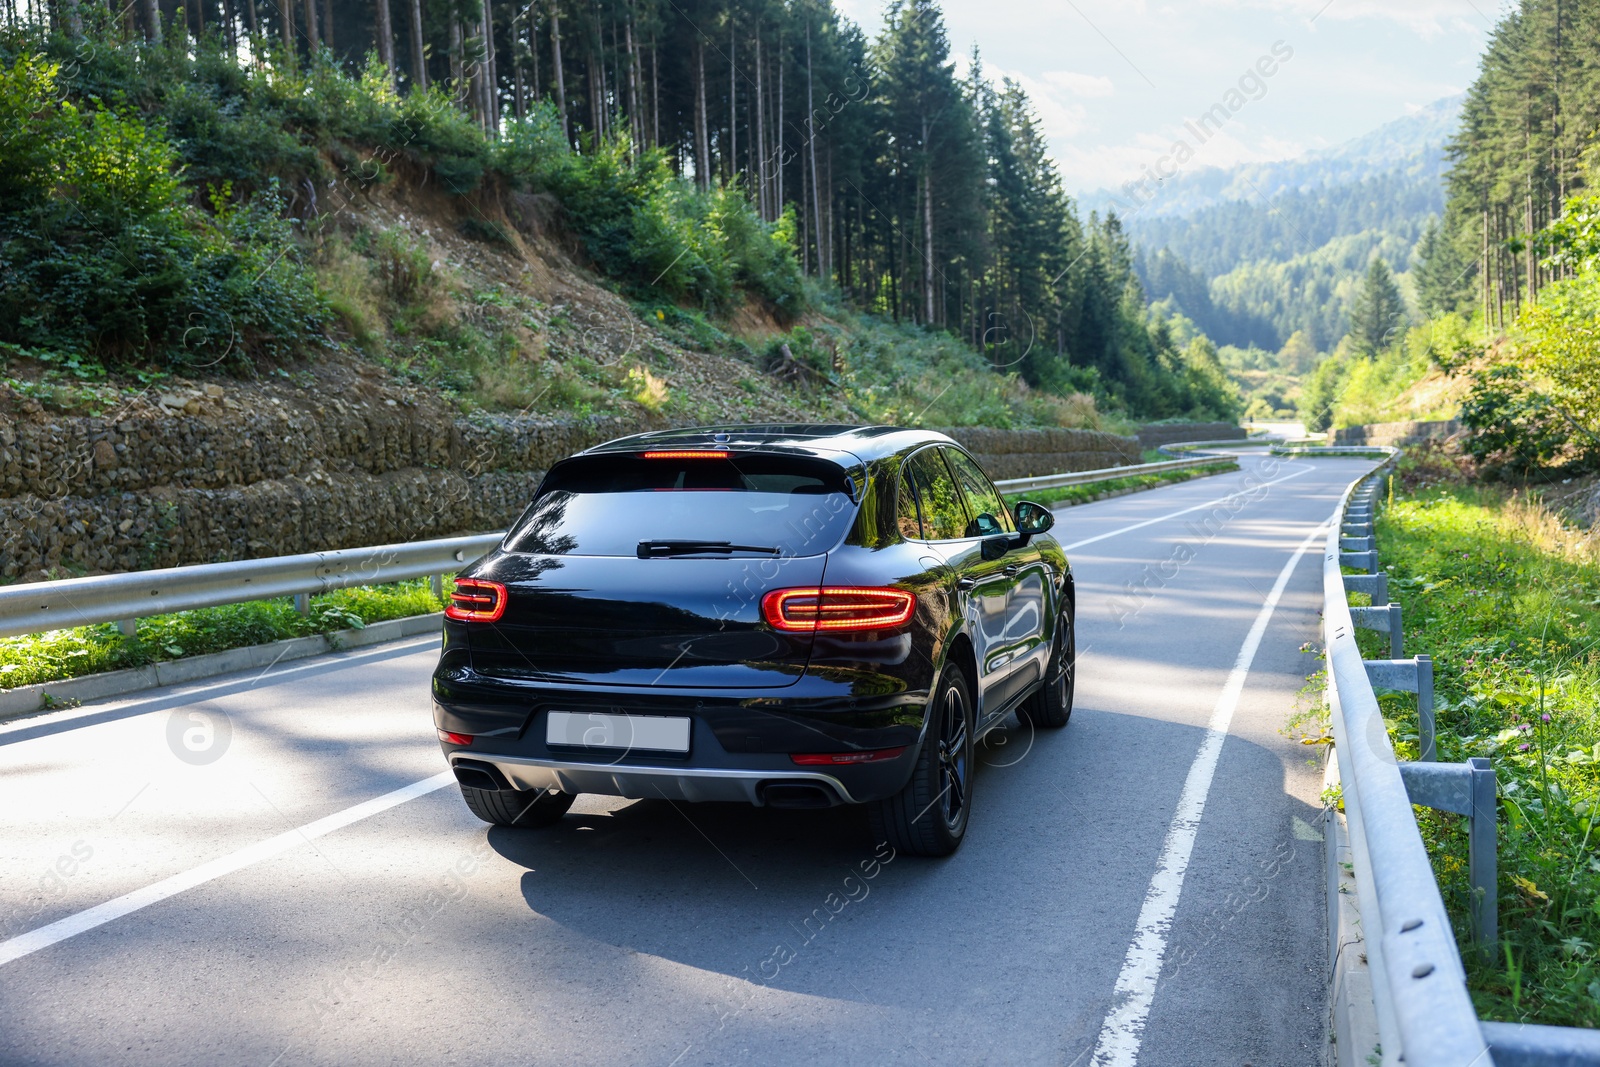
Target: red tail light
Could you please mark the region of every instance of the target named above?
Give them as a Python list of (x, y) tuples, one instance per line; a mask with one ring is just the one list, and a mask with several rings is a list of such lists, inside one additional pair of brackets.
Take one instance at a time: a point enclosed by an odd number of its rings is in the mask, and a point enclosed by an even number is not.
[(897, 588), (809, 587), (778, 590), (767, 593), (762, 600), (762, 613), (766, 622), (775, 629), (788, 632), (859, 631), (893, 628), (907, 623), (915, 608), (916, 598), (912, 593)]
[(462, 746), (470, 746), (473, 742), (473, 736), (438, 729), (437, 731), (440, 741), (447, 744)]
[(675, 460), (682, 459), (725, 459), (729, 457), (729, 452), (721, 450), (663, 450), (659, 451), (645, 451), (642, 458), (649, 459)]
[(846, 765), (891, 759), (900, 756), (905, 750), (905, 745), (899, 747), (881, 750), (814, 754), (792, 754), (791, 759), (797, 766), (827, 766)]
[(455, 586), (444, 612), (447, 618), (461, 621), (494, 622), (501, 618), (505, 609), (507, 594), (506, 587), (501, 583), (471, 578), (455, 578)]

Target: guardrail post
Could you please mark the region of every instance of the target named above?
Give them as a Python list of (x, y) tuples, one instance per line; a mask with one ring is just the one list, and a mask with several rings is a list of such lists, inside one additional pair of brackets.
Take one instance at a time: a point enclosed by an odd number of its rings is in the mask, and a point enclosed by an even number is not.
[(1419, 654), (1416, 658), (1418, 679), (1417, 688), (1417, 700), (1421, 754), (1421, 761), (1432, 762), (1436, 759), (1433, 671), (1431, 656)]
[(1386, 604), (1379, 606), (1350, 608), (1352, 619), (1356, 626), (1389, 634), (1390, 641), (1390, 658), (1398, 660), (1403, 656), (1403, 635), (1401, 617), (1401, 606), (1397, 604)]
[(1341, 551), (1359, 552), (1376, 550), (1375, 537), (1370, 534), (1363, 536), (1357, 536), (1341, 535), (1340, 540)]
[(1498, 941), (1497, 910), (1498, 897), (1497, 878), (1497, 786), (1496, 775), (1487, 757), (1473, 757), (1467, 761), (1471, 769), (1470, 793), (1472, 809), (1469, 826), (1469, 876), (1474, 895), (1472, 910), (1474, 940), (1482, 953), (1491, 952)]
[(1402, 763), (1398, 766), (1411, 803), (1467, 816), (1469, 823), (1469, 882), (1473, 894), (1470, 915), (1474, 942), (1481, 954), (1492, 952), (1497, 941), (1496, 802), (1496, 776), (1487, 757), (1473, 757), (1465, 763), (1446, 764), (1414, 762)]
[(296, 593), (293, 598), (294, 606), (296, 611), (303, 615), (308, 615), (310, 608), (310, 594), (306, 593)]
[(1369, 596), (1371, 605), (1375, 607), (1387, 605), (1389, 601), (1387, 590), (1387, 574), (1381, 571), (1375, 574), (1363, 575), (1344, 575), (1343, 580), (1348, 593), (1363, 593)]
[(443, 575), (436, 573), (430, 576), (430, 588), (435, 599), (442, 601), (444, 596), (443, 589)]
[(1433, 670), (1430, 656), (1420, 655), (1413, 659), (1363, 660), (1370, 683), (1374, 687), (1417, 694), (1421, 762), (1432, 762), (1436, 759), (1433, 678)]
[(1365, 568), (1368, 574), (1378, 574), (1378, 554), (1375, 548), (1370, 550), (1354, 552), (1340, 551), (1340, 566)]

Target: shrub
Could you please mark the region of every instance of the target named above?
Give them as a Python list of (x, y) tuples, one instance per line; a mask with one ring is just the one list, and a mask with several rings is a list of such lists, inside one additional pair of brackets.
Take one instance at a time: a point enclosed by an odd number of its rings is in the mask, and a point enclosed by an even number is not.
[(301, 271), (289, 224), (281, 218), (282, 202), (270, 189), (244, 205), (231, 205), (228, 185), (213, 191), (214, 217), (187, 204), (180, 193), (176, 151), (168, 140), (133, 114), (92, 107), (81, 110), (58, 89), (59, 64), (25, 54), (0, 70), (0, 126), (15, 133), (0, 163), (0, 341), (114, 362), (149, 361), (159, 364), (246, 362), (255, 354), (284, 354), (316, 340), (323, 312), (321, 302)]
[(458, 109), (444, 87), (436, 85), (423, 92), (412, 92), (397, 100), (392, 107), (386, 138), (372, 138), (401, 147), (416, 160), (431, 167), (446, 189), (456, 195), (467, 195), (477, 188), (492, 161), (490, 148), (481, 130), (471, 118)]
[(702, 193), (672, 173), (666, 154), (657, 148), (638, 153), (624, 135), (597, 142), (583, 153), (569, 150), (550, 105), (540, 105), (523, 121), (510, 123), (495, 162), (516, 185), (543, 187), (557, 196), (600, 271), (621, 281), (636, 296), (662, 295), (695, 301), (708, 311), (727, 311), (736, 304), (740, 289), (765, 300), (781, 315), (792, 319), (806, 303), (794, 250), (794, 219), (764, 223), (737, 186)]
[(1556, 462), (1568, 451), (1572, 435), (1570, 425), (1553, 409), (1547, 397), (1534, 386), (1521, 366), (1503, 363), (1474, 372), (1472, 389), (1462, 403), (1461, 420), (1470, 432), (1464, 444), (1465, 451), (1480, 462), (1496, 464), (1521, 475)]

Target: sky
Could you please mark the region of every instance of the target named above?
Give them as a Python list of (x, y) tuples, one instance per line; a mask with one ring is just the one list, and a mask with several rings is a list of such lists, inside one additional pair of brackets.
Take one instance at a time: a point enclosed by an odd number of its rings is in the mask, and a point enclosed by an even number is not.
[[(1501, 0), (1182, 0), (942, 0), (952, 52), (964, 59), (976, 43), (991, 79), (1009, 75), (1024, 86), (1032, 97), (1069, 193), (1118, 188), (1148, 167), (1191, 168), (1284, 159), (1343, 142), (1471, 85)], [(881, 28), (881, 0), (834, 0), (839, 9), (873, 36)], [(1227, 120), (1213, 123), (1202, 140), (1186, 125), (1221, 103)], [(1180, 138), (1193, 155), (1172, 152)]]

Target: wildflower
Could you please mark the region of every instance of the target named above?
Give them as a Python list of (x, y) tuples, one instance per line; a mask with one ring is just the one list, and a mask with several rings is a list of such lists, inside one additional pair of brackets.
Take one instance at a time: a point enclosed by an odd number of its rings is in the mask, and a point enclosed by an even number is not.
[(1551, 714), (1546, 713), (1541, 716), (1541, 720), (1545, 722), (1551, 721)]
[(1518, 746), (1518, 751), (1528, 751), (1531, 747), (1529, 743), (1523, 743)]

